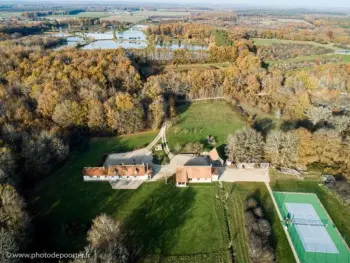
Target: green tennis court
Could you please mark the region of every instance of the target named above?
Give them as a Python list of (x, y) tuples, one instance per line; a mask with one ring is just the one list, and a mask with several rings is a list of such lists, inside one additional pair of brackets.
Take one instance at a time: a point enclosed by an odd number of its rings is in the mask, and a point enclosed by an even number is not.
[(287, 228), (292, 241), (301, 263), (350, 263), (350, 250), (328, 214), (315, 194), (303, 193), (277, 192), (272, 192), (277, 203), (280, 212), (284, 220), (283, 224)]

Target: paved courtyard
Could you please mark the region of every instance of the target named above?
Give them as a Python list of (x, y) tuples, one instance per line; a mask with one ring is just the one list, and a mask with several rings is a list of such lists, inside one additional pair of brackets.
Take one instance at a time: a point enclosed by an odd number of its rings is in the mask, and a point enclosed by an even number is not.
[(114, 181), (110, 182), (112, 189), (136, 189), (147, 180), (117, 180), (119, 181)]
[(220, 175), (219, 179), (220, 181), (229, 182), (268, 182), (270, 181), (269, 174), (269, 170), (266, 168), (262, 168), (242, 169), (232, 168), (222, 167), (224, 168), (219, 168), (219, 175)]

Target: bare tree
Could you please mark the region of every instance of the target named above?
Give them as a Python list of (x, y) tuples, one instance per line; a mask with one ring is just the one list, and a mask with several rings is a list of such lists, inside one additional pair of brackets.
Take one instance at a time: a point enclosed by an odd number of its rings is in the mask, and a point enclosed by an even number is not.
[(19, 248), (13, 233), (12, 233), (4, 228), (0, 227), (0, 247), (1, 251), (0, 256), (0, 262), (3, 263), (12, 263), (17, 262), (19, 261), (8, 256), (8, 254), (16, 253), (17, 252)]
[(268, 134), (266, 141), (265, 148), (265, 156), (272, 164), (282, 166), (289, 166), (295, 164), (297, 160), (298, 154), (298, 139), (295, 133), (291, 132), (283, 133), (285, 132), (274, 130)]
[(20, 236), (24, 234), (23, 231), (27, 226), (29, 219), (27, 214), (24, 210), (25, 204), (23, 200), (17, 193), (14, 187), (7, 185), (0, 185), (0, 225), (8, 230), (8, 231), (16, 233)]
[(327, 121), (331, 118), (332, 114), (332, 112), (329, 108), (323, 107), (312, 107), (306, 111), (306, 115), (311, 122), (315, 125), (320, 122), (323, 121)]
[(89, 245), (85, 248), (85, 252), (89, 254), (90, 258), (78, 261), (72, 261), (75, 263), (81, 262), (92, 263), (124, 263), (128, 261), (128, 253), (126, 249), (121, 242), (122, 237), (120, 228), (120, 224), (111, 217), (106, 215), (107, 214), (102, 214), (94, 219), (91, 229), (88, 232), (87, 238)]
[(335, 128), (339, 133), (343, 135), (345, 133), (349, 130), (350, 121), (350, 117), (346, 116), (337, 116), (333, 118), (332, 119), (332, 123)]
[(249, 128), (250, 129), (245, 129), (237, 132), (228, 136), (227, 144), (226, 149), (226, 153), (229, 159), (236, 162), (236, 163), (241, 162), (260, 162), (263, 156), (263, 151), (264, 143), (262, 135), (258, 132), (254, 130)]
[(14, 183), (19, 178), (14, 178), (15, 173), (14, 172), (15, 167), (16, 169), (15, 156), (9, 147), (3, 146), (5, 147), (0, 147), (0, 183)]

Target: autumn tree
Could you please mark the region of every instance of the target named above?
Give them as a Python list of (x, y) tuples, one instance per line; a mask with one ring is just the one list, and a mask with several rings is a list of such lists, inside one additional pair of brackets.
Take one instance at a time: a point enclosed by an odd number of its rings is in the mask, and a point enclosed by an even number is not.
[(56, 105), (52, 117), (53, 121), (62, 126), (65, 127), (73, 126), (74, 125), (79, 126), (84, 124), (85, 120), (86, 113), (84, 108), (78, 103), (76, 101), (66, 100), (61, 103)]
[(150, 110), (152, 127), (154, 129), (158, 129), (162, 123), (163, 119), (164, 119), (165, 111), (164, 99), (162, 97), (152, 102), (149, 109)]

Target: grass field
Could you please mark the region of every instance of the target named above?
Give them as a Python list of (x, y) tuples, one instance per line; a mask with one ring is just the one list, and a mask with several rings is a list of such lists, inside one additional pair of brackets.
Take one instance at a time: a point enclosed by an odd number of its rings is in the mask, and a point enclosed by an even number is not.
[(224, 185), (226, 190), (231, 193), (228, 199), (227, 208), (228, 206), (228, 215), (230, 219), (230, 224), (232, 241), (236, 262), (244, 263), (249, 261), (247, 245), (247, 235), (245, 231), (244, 220), (244, 209), (245, 201), (250, 197), (257, 199), (262, 206), (265, 216), (271, 223), (273, 232), (270, 242), (275, 251), (276, 257), (278, 263), (291, 263), (295, 262), (294, 257), (281, 224), (278, 216), (266, 187), (263, 183), (245, 183), (233, 184), (225, 183)]
[(216, 46), (232, 46), (233, 43), (232, 40), (229, 39), (228, 34), (226, 31), (220, 30), (213, 30), (212, 32), (212, 36), (214, 36), (215, 40)]
[(130, 23), (139, 23), (149, 18), (147, 17), (149, 16), (135, 15), (126, 15), (123, 14), (119, 15), (112, 15), (101, 18), (101, 21), (116, 21)]
[(274, 191), (291, 192), (315, 193), (318, 197), (338, 229), (349, 246), (350, 244), (350, 226), (348, 222), (350, 222), (350, 211), (349, 207), (342, 204), (339, 200), (324, 189), (319, 186), (317, 182), (313, 181), (291, 181), (286, 180), (282, 181), (277, 181), (271, 185)]
[[(82, 249), (86, 243), (86, 232), (89, 228), (93, 218), (102, 213), (106, 213), (113, 216), (123, 224), (124, 232), (128, 234), (125, 240), (126, 245), (130, 246), (133, 241), (137, 240), (137, 246), (140, 250), (139, 256), (145, 258), (164, 257), (188, 259), (182, 262), (194, 262), (191, 257), (200, 262), (227, 262), (227, 243), (222, 233), (220, 213), (216, 212), (217, 208), (215, 202), (216, 185), (212, 185), (182, 189), (177, 188), (172, 184), (165, 185), (161, 182), (146, 183), (137, 190), (112, 190), (109, 184), (103, 182), (83, 183), (81, 172), (83, 167), (89, 165), (100, 165), (104, 153), (130, 150), (144, 145), (151, 141), (155, 134), (154, 132), (116, 138), (92, 139), (84, 150), (75, 153), (65, 165), (39, 184), (31, 193), (30, 209), (38, 236), (35, 251), (43, 249), (47, 251), (76, 252)], [(47, 241), (43, 244), (39, 242), (43, 237)], [(213, 259), (213, 261), (199, 260), (203, 258)]]
[[(334, 244), (337, 249), (338, 253), (310, 252), (306, 251), (303, 244), (296, 227), (294, 224), (288, 224), (288, 231), (290, 235), (299, 258), (302, 263), (317, 263), (321, 262), (334, 263), (350, 263), (350, 252), (346, 244), (342, 239), (337, 230), (333, 225), (327, 213), (320, 203), (316, 195), (315, 194), (303, 193), (273, 192), (283, 218), (286, 218), (288, 215), (288, 210), (285, 203), (311, 204), (320, 219), (326, 224), (325, 228), (329, 236), (332, 240)], [(306, 237), (312, 237), (311, 235)], [(313, 228), (308, 228), (311, 230)]]
[(182, 105), (177, 109), (179, 114), (175, 122), (175, 124), (167, 133), (167, 137), (171, 150), (178, 143), (182, 146), (190, 142), (200, 142), (205, 144), (207, 135), (213, 135), (216, 139), (216, 148), (226, 143), (227, 135), (233, 133), (239, 129), (243, 128), (246, 126), (245, 122), (236, 111), (234, 111), (231, 105), (224, 101), (216, 100), (217, 101), (200, 102), (196, 102), (189, 105)]
[(271, 45), (275, 43), (290, 44), (294, 43), (297, 44), (305, 44), (317, 46), (322, 47), (329, 49), (335, 50), (339, 50), (341, 48), (335, 47), (333, 43), (327, 44), (323, 44), (311, 41), (299, 41), (289, 40), (271, 39), (264, 39), (254, 38), (252, 39), (255, 45), (260, 46), (267, 46)]
[[(289, 63), (296, 62), (313, 60), (317, 59), (328, 58), (340, 58), (343, 60), (339, 63), (350, 63), (350, 55), (343, 55), (331, 53), (327, 53), (329, 54), (317, 55), (305, 56), (301, 56), (293, 58), (277, 60), (273, 60), (273, 61), (268, 60), (265, 62), (271, 65), (283, 63)], [(329, 63), (333, 63), (335, 62), (331, 62)]]
[[(285, 180), (289, 181), (293, 180), (297, 181), (301, 180), (296, 175), (286, 174), (280, 173), (280, 172), (276, 170), (271, 168), (270, 170), (269, 168), (269, 173), (271, 182), (281, 181)], [(302, 173), (303, 179), (309, 181), (313, 181), (318, 182), (322, 179), (322, 175), (323, 171), (312, 169), (309, 168), (307, 172)]]

